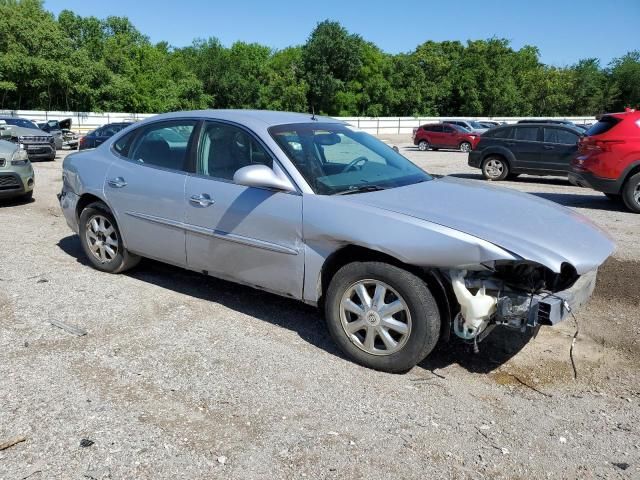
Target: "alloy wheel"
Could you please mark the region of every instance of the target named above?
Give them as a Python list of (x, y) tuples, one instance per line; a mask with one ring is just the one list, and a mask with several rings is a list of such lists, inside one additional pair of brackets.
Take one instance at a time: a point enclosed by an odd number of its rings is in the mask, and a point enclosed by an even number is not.
[(495, 159), (491, 159), (487, 161), (485, 167), (485, 171), (488, 177), (493, 179), (498, 178), (503, 174), (504, 170), (504, 164), (500, 161)]
[(469, 143), (465, 142), (464, 142), (460, 145), (460, 149), (461, 151), (466, 153), (470, 151), (471, 150), (471, 146)]
[(86, 239), (89, 249), (96, 259), (102, 263), (106, 263), (110, 262), (117, 256), (119, 249), (119, 239), (115, 228), (109, 219), (101, 215), (93, 215), (86, 224)]
[(345, 291), (340, 303), (340, 318), (342, 327), (352, 343), (365, 352), (374, 355), (390, 355), (402, 349), (408, 340), (411, 333), (412, 322), (408, 306), (404, 299), (390, 286), (378, 280), (364, 279), (353, 284)]

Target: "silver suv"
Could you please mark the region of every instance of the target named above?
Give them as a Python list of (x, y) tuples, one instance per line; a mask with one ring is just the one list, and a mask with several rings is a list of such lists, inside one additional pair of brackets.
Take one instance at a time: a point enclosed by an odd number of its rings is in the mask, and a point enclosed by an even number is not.
[(29, 120), (17, 117), (5, 116), (0, 116), (0, 128), (11, 133), (11, 140), (24, 146), (30, 160), (55, 160), (56, 152), (55, 139), (53, 135), (43, 131), (33, 122)]

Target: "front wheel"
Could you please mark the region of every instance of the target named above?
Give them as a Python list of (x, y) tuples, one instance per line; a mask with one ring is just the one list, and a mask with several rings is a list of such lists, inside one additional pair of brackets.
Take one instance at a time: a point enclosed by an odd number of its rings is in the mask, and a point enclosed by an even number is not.
[(472, 145), (468, 142), (462, 142), (459, 147), (460, 151), (467, 153), (472, 150)]
[(418, 149), (421, 151), (427, 151), (429, 148), (429, 142), (425, 140), (421, 140), (418, 144)]
[(133, 267), (140, 261), (139, 257), (128, 252), (124, 247), (121, 234), (114, 218), (107, 206), (100, 202), (96, 202), (89, 205), (81, 212), (79, 222), (79, 236), (84, 251), (94, 268), (109, 273), (120, 273)]
[(346, 355), (361, 365), (378, 370), (394, 373), (405, 372), (425, 358), (435, 347), (439, 337), (440, 317), (436, 302), (425, 282), (408, 271), (392, 265), (380, 262), (355, 262), (346, 265), (339, 270), (330, 282), (325, 303), (325, 315), (329, 331), (335, 342)]
[(623, 188), (622, 194), (622, 198), (624, 202), (628, 209), (635, 213), (640, 213), (640, 173), (636, 173), (636, 174), (629, 178), (626, 182)]
[(504, 180), (509, 174), (509, 169), (506, 163), (502, 158), (493, 156), (487, 158), (482, 165), (482, 173), (486, 180), (490, 180), (497, 181)]

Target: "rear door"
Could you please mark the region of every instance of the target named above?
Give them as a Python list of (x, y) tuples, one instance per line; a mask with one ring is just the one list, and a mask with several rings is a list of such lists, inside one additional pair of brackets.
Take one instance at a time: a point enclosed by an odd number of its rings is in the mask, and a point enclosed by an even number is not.
[(428, 126), (429, 130), (428, 132), (429, 140), (432, 146), (439, 147), (443, 146), (443, 128), (441, 124), (436, 125), (432, 125)]
[(132, 132), (116, 142), (112, 148), (118, 158), (112, 163), (106, 178), (104, 189), (107, 200), (116, 217), (127, 249), (138, 254), (180, 266), (186, 266), (184, 219), (186, 207), (185, 194), (186, 173), (192, 138), (196, 129), (197, 121), (185, 119), (151, 123)]
[(570, 168), (570, 162), (577, 152), (577, 146), (579, 138), (578, 134), (566, 128), (553, 126), (543, 127), (543, 149), (540, 156), (540, 169), (561, 173), (568, 172)]
[(514, 127), (514, 131), (512, 137), (508, 143), (515, 157), (516, 163), (515, 167), (519, 169), (532, 170), (536, 170), (540, 163), (542, 147), (542, 129), (537, 126), (532, 126), (524, 124)]

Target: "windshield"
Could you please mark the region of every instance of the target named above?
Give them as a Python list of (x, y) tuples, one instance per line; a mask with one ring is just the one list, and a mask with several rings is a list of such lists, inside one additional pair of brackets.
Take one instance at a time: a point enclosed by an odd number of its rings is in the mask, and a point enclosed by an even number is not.
[(479, 129), (486, 128), (480, 122), (474, 121), (470, 121), (469, 124), (474, 128)]
[(26, 128), (39, 130), (38, 126), (29, 120), (17, 118), (5, 118), (6, 123), (10, 125)]
[(309, 123), (274, 126), (269, 129), (271, 135), (311, 186), (315, 193), (327, 195), (398, 187), (430, 180), (429, 175), (387, 145), (368, 134), (356, 130), (343, 123)]

